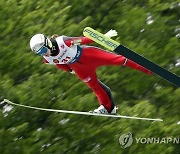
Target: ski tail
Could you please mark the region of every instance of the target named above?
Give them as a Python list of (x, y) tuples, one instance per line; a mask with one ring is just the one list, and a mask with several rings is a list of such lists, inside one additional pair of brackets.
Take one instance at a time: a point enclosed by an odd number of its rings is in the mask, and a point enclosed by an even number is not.
[(167, 81), (170, 82), (175, 85), (179, 87), (180, 87), (180, 77), (173, 73), (156, 64), (140, 55), (136, 53), (131, 51), (131, 50), (126, 47), (122, 45), (118, 46), (114, 51), (118, 54), (120, 54), (132, 60), (133, 58), (133, 61), (144, 67), (161, 77)]

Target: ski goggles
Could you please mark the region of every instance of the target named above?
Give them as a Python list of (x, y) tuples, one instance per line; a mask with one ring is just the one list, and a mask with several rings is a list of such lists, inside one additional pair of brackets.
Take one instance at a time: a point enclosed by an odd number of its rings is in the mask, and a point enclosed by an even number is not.
[(37, 51), (37, 55), (43, 56), (41, 55), (45, 54), (48, 50), (48, 48), (44, 46), (43, 46)]

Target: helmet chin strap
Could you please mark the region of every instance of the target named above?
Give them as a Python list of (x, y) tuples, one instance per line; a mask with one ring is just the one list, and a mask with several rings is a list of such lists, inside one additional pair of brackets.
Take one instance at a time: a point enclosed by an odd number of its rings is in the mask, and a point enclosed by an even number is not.
[(52, 46), (53, 47), (51, 42), (44, 34), (45, 40), (45, 45), (48, 49), (52, 50)]
[(54, 56), (51, 48), (50, 50), (50, 55), (53, 56)]
[(57, 43), (55, 39), (51, 39), (52, 46), (50, 50), (51, 52), (51, 56), (57, 56), (59, 53), (59, 49)]

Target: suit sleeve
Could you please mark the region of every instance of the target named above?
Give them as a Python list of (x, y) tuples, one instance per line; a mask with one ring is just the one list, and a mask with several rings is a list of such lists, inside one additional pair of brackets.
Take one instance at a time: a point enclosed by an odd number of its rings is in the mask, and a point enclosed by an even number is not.
[(93, 41), (93, 40), (90, 39), (86, 37), (73, 37), (63, 36), (63, 39), (66, 45), (70, 47), (74, 45), (86, 45), (94, 42)]

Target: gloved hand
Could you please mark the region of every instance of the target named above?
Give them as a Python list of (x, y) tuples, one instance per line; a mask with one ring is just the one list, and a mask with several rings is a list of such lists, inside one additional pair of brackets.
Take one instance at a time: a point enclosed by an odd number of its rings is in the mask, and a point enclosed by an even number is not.
[(105, 34), (104, 35), (110, 38), (118, 35), (117, 31), (115, 30), (111, 30), (113, 29), (110, 30)]

